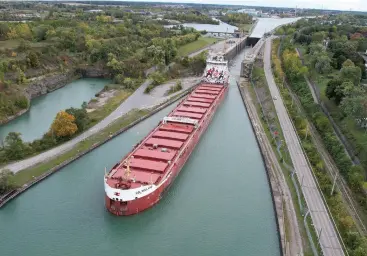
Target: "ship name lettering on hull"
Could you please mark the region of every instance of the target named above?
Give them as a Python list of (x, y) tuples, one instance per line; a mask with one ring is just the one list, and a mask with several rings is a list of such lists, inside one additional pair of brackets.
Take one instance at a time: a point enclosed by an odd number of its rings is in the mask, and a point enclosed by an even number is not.
[(138, 191), (137, 190), (136, 195), (142, 194), (141, 193), (145, 192), (150, 189), (152, 188), (152, 186), (148, 186), (150, 187), (145, 188), (140, 191)]

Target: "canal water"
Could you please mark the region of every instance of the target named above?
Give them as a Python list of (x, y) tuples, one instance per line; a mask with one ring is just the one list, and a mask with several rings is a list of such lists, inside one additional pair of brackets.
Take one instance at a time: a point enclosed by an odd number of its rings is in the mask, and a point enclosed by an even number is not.
[(103, 87), (110, 81), (105, 79), (99, 79), (88, 78), (84, 79), (81, 79), (74, 81), (62, 88), (48, 94), (36, 98), (31, 101), (31, 106), (28, 112), (6, 124), (0, 126), (0, 139), (4, 139), (9, 132), (20, 132), (24, 141), (30, 141), (41, 138), (48, 130), (57, 113), (62, 110), (72, 107), (80, 108), (84, 101), (88, 102), (94, 97), (96, 93), (103, 89)]
[(301, 18), (259, 18), (257, 24), (253, 30), (250, 36), (251, 37), (261, 38), (264, 34), (274, 29), (279, 26), (294, 22)]
[(236, 85), (235, 79), (239, 73), (243, 52), (234, 62), (230, 71), (237, 75), (232, 78), (228, 95), (218, 110), (210, 126), (169, 191), (158, 205), (138, 215), (127, 217), (117, 217), (110, 214), (104, 209), (104, 192), (103, 185), (104, 167), (110, 168), (118, 161), (162, 119), (174, 106), (169, 107), (143, 122), (78, 160), (26, 192), (0, 210), (0, 248), (2, 256), (37, 256), (41, 255), (54, 256), (69, 256), (134, 255), (185, 256), (190, 255), (213, 256), (235, 256), (239, 255), (254, 256), (279, 256), (280, 252), (276, 225), (270, 190), (262, 160), (252, 129)]

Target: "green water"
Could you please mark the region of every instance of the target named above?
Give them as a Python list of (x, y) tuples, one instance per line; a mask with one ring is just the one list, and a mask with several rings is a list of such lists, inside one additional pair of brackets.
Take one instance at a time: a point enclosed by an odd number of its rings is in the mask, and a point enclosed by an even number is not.
[(9, 132), (20, 132), (24, 141), (31, 141), (35, 139), (41, 138), (43, 134), (47, 132), (53, 120), (58, 112), (71, 107), (75, 107), (79, 108), (84, 101), (88, 102), (94, 97), (96, 93), (103, 89), (103, 88), (109, 81), (105, 79), (93, 79), (89, 78), (87, 79), (80, 79), (72, 82), (66, 86), (53, 92), (36, 98), (31, 101), (31, 106), (28, 112), (6, 124), (0, 126), (0, 139), (4, 139)]
[(65, 168), (48, 179), (32, 188), (0, 210), (0, 256), (93, 256), (114, 255), (193, 256), (197, 255), (210, 256), (239, 256), (279, 256), (280, 252), (274, 214), (269, 187), (261, 157), (252, 129), (235, 83), (232, 81), (228, 95), (216, 114), (211, 124), (185, 166), (167, 194), (158, 205), (138, 215), (127, 217), (117, 217), (110, 214), (104, 209), (104, 194), (103, 183), (104, 167), (110, 168), (156, 125), (174, 106), (164, 110)]

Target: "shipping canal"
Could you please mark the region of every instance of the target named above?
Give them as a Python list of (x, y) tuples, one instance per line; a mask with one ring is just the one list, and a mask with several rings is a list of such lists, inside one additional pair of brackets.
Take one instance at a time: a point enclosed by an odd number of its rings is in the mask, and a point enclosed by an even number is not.
[[(110, 168), (118, 161), (162, 119), (174, 106), (169, 107), (68, 166), (23, 194), (0, 210), (0, 240), (1, 256), (37, 256), (41, 255), (54, 256), (74, 256), (86, 255), (90, 256), (113, 255), (173, 255), (177, 256), (196, 255), (210, 256), (221, 255), (231, 256), (238, 255), (254, 256), (263, 255), (276, 256), (280, 255), (279, 243), (271, 195), (261, 156), (249, 121), (236, 85), (234, 76), (232, 78), (229, 93), (191, 157), (165, 197), (158, 205), (147, 211), (135, 216), (125, 217), (117, 217), (110, 214), (104, 209), (104, 192), (103, 183), (104, 167)], [(232, 64), (231, 71), (238, 77), (241, 60), (244, 56), (243, 51)]]
[(28, 112), (6, 124), (0, 126), (0, 139), (5, 139), (5, 138), (9, 132), (20, 132), (24, 141), (30, 141), (41, 138), (43, 134), (47, 132), (54, 118), (59, 111), (72, 107), (80, 108), (84, 101), (89, 102), (89, 100), (93, 98), (97, 92), (101, 91), (105, 85), (109, 83), (109, 80), (105, 79), (99, 79), (87, 78), (77, 80), (51, 93), (43, 95), (32, 100), (30, 108)]

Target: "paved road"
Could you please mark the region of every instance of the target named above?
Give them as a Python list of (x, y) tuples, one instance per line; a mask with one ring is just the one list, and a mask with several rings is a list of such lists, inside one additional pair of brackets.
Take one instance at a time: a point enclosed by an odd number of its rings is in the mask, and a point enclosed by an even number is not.
[[(76, 144), (90, 136), (102, 130), (115, 120), (134, 109), (148, 108), (156, 106), (181, 92), (178, 92), (169, 96), (164, 96), (165, 93), (172, 84), (169, 83), (156, 88), (149, 94), (144, 93), (145, 88), (151, 83), (146, 81), (127, 99), (114, 111), (107, 117), (87, 131), (71, 140), (61, 145), (33, 157), (13, 163), (3, 167), (2, 169), (8, 169), (15, 173), (35, 165), (42, 162), (47, 161), (73, 148)], [(182, 79), (182, 84), (184, 90), (196, 84), (199, 80), (199, 78), (190, 78)]]
[(308, 207), (314, 226), (319, 237), (320, 245), (324, 256), (345, 256), (332, 221), (327, 211), (327, 210), (312, 174), (312, 172), (308, 164), (295, 131), (277, 87), (271, 70), (271, 39), (268, 39), (265, 44), (264, 65), (265, 74), (269, 87), (271, 95), (277, 98), (274, 102), (275, 107), (285, 139), (298, 179), (300, 182), (302, 187), (302, 191)]

